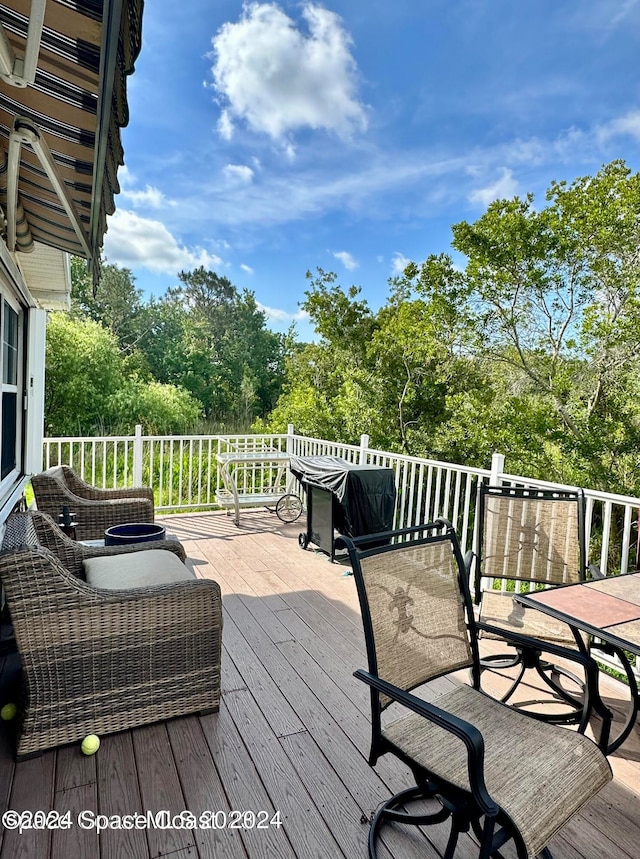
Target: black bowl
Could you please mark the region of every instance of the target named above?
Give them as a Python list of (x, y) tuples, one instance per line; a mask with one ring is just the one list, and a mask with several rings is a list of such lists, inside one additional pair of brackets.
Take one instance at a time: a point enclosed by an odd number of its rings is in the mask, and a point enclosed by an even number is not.
[(105, 530), (104, 534), (105, 542), (105, 546), (113, 546), (157, 541), (165, 539), (166, 535), (166, 531), (165, 527), (157, 524), (147, 523), (127, 523), (114, 526)]

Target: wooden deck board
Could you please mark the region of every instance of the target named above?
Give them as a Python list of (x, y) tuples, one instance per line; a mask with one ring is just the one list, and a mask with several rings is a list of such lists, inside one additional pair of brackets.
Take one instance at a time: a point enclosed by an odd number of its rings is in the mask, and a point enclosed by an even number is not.
[[(99, 753), (96, 757), (100, 813), (109, 816), (131, 814), (143, 810), (137, 774), (132, 732), (122, 732), (103, 739)], [(149, 859), (149, 850), (145, 830), (135, 829), (105, 829), (100, 836), (100, 859)], [(77, 748), (71, 750), (79, 757)]]
[[(182, 540), (198, 576), (219, 580), (223, 594), (225, 624), (223, 632), (222, 700), (220, 713), (188, 717), (103, 738), (96, 757), (84, 758), (74, 745), (13, 766), (12, 723), (0, 724), (0, 808), (71, 811), (73, 816), (84, 809), (110, 815), (188, 810), (198, 817), (208, 812), (241, 810), (280, 812), (283, 826), (241, 830), (226, 828), (108, 830), (100, 834), (74, 826), (68, 833), (0, 831), (0, 859), (153, 859), (160, 856), (172, 859), (356, 859), (367, 856), (368, 825), (360, 822), (391, 792), (412, 784), (407, 768), (393, 758), (382, 758), (375, 770), (367, 765), (369, 738), (369, 692), (351, 673), (366, 664), (363, 636), (353, 578), (344, 576), (345, 564), (330, 564), (325, 556), (297, 548), (299, 524), (283, 525), (270, 512), (242, 513), (240, 529), (221, 514), (195, 514), (165, 518), (167, 529)], [(637, 859), (640, 840), (640, 730), (636, 729), (611, 760), (616, 778), (552, 842), (555, 859)], [(383, 830), (379, 859), (441, 859), (450, 830), (447, 823), (417, 831), (393, 825)], [(478, 847), (470, 833), (461, 836), (455, 857), (475, 859)], [(604, 697), (620, 719), (623, 707), (620, 685), (606, 686)], [(435, 683), (424, 697), (437, 697), (452, 681)], [(0, 691), (4, 681), (12, 672), (0, 671)], [(497, 691), (503, 681), (486, 678)], [(505, 859), (514, 856), (513, 850), (504, 849)]]
[[(213, 820), (213, 811), (221, 811), (227, 813), (231, 810), (224, 788), (205, 738), (199, 719), (195, 716), (176, 720), (167, 723), (168, 732), (187, 808), (203, 821), (203, 827)], [(212, 828), (195, 828), (194, 834), (199, 856), (203, 859), (214, 859), (223, 855), (229, 859), (246, 859), (247, 855), (239, 832), (226, 828)]]
[[(147, 810), (161, 814), (167, 812), (172, 816), (178, 815), (187, 807), (181, 787), (168, 735), (166, 724), (157, 724), (140, 728), (133, 732), (134, 747), (142, 805)], [(151, 859), (194, 846), (193, 834), (187, 829), (170, 827), (166, 829), (149, 826), (146, 831)]]
[[(229, 712), (227, 702), (236, 693), (232, 693), (223, 699), (219, 713), (206, 716), (201, 719), (202, 728), (218, 773), (223, 784), (230, 808), (235, 810), (267, 811), (267, 820), (271, 821), (277, 809), (260, 777), (259, 773)], [(261, 859), (280, 855), (285, 859), (294, 859), (295, 855), (284, 827), (268, 826), (262, 830), (250, 828), (229, 833), (240, 835), (251, 858)]]

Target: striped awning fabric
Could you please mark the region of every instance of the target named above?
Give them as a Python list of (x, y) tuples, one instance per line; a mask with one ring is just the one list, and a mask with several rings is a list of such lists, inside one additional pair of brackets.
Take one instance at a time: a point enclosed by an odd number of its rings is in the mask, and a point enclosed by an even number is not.
[[(124, 161), (120, 130), (128, 121), (126, 78), (132, 71), (141, 46), (141, 21), (143, 0), (47, 0), (35, 82), (27, 87), (16, 87), (0, 79), (0, 207), (7, 213), (7, 158), (10, 135), (18, 116), (35, 125), (47, 144), (86, 236), (91, 258), (97, 263), (106, 229), (106, 216), (115, 210), (114, 195), (119, 192), (117, 169)], [(35, 241), (83, 257), (87, 256), (67, 213), (35, 152), (27, 144), (21, 147), (16, 216), (16, 250), (27, 254)], [(0, 3), (0, 22), (17, 57), (24, 55), (31, 7), (30, 0), (9, 0)]]

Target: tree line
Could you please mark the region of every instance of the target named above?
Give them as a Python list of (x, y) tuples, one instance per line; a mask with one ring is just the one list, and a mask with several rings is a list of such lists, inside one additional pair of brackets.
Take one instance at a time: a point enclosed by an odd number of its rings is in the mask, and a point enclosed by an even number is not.
[(475, 223), (459, 222), (452, 227), (452, 253), (433, 254), (420, 264), (410, 263), (402, 276), (391, 280), (389, 298), (379, 310), (373, 312), (357, 286), (342, 290), (332, 272), (307, 273), (309, 284), (304, 303), (319, 336), (318, 341), (287, 357), (287, 376), (283, 394), (263, 427), (275, 431), (292, 421), (299, 432), (354, 443), (362, 431), (369, 434), (374, 447), (488, 468), (493, 450), (505, 453), (510, 473), (640, 495), (640, 174), (632, 174), (623, 161), (613, 161), (591, 177), (550, 184), (543, 207), (535, 204), (533, 196), (494, 201)]
[(52, 434), (90, 433), (103, 428), (116, 431), (141, 421), (149, 432), (183, 432), (204, 426), (283, 432), (289, 422), (301, 433), (354, 444), (366, 432), (374, 447), (487, 468), (494, 450), (504, 452), (510, 472), (628, 494), (640, 494), (640, 178), (621, 161), (612, 161), (595, 175), (551, 184), (541, 205), (530, 195), (492, 202), (479, 220), (452, 225), (451, 250), (408, 265), (402, 276), (391, 279), (385, 304), (374, 311), (358, 286), (341, 287), (334, 272), (308, 272), (303, 306), (316, 329), (316, 342), (298, 343), (292, 330), (286, 336), (270, 332), (251, 292), (241, 292), (225, 278), (201, 269), (179, 275), (180, 284), (161, 298), (144, 302), (128, 270), (106, 265), (96, 297), (79, 260), (73, 262), (72, 314), (54, 314), (48, 329), (46, 429)]
[(226, 278), (201, 268), (178, 274), (179, 285), (168, 290), (164, 296), (145, 301), (129, 270), (112, 264), (104, 264), (95, 296), (84, 260), (72, 258), (71, 313), (51, 313), (47, 328), (45, 403), (45, 430), (48, 435), (80, 435), (131, 433), (135, 424), (140, 422), (147, 433), (180, 433), (202, 431), (246, 429), (256, 417), (265, 417), (276, 404), (284, 379), (284, 359), (293, 338), (270, 331), (251, 291), (240, 291)]

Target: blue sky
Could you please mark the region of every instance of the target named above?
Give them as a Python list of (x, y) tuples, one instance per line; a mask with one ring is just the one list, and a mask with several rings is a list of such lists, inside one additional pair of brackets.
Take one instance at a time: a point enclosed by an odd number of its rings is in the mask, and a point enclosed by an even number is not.
[(300, 339), (311, 339), (313, 329), (298, 308), (306, 288), (305, 271), (334, 270), (344, 288), (357, 283), (374, 310), (386, 301), (389, 279), (408, 262), (450, 249), (450, 224), (478, 218), (494, 198), (534, 193), (541, 206), (549, 182), (592, 174), (613, 158), (624, 158), (634, 171), (640, 166), (640, 0), (538, 0), (528, 3), (505, 0), (329, 0), (322, 4), (309, 2), (243, 3), (236, 0), (147, 0), (144, 10), (142, 51), (128, 86), (131, 121), (123, 132), (126, 166), (119, 174), (122, 190), (104, 242), (107, 260), (130, 268), (145, 295), (159, 295), (177, 282), (177, 271), (204, 265), (255, 293), (274, 330), (285, 330), (294, 320)]

